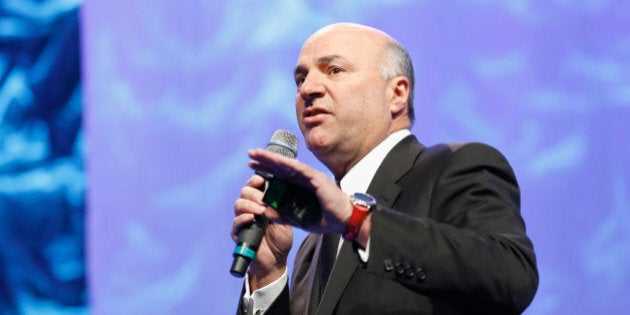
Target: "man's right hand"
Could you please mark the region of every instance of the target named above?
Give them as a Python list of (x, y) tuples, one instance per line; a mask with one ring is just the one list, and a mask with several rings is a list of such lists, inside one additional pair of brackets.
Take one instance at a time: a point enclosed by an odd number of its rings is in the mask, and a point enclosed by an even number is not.
[[(286, 271), (287, 258), (293, 242), (293, 235), (291, 226), (277, 223), (269, 222), (264, 234), (261, 244), (258, 249), (255, 259), (250, 265), (248, 273), (251, 292), (263, 287), (279, 278)], [(263, 215), (268, 211), (275, 211), (273, 208), (265, 206), (263, 200), (264, 193), (258, 188), (264, 185), (264, 179), (258, 175), (254, 175), (247, 181), (246, 186), (241, 189), (240, 197), (236, 201), (234, 205), (235, 219), (234, 217), (231, 233), (233, 240), (237, 242), (240, 229), (254, 220), (254, 215)]]

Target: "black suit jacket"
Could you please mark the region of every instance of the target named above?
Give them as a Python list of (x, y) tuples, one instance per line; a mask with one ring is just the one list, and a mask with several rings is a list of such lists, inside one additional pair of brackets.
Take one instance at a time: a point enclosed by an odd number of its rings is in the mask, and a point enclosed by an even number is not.
[(529, 305), (537, 289), (538, 277), (533, 247), (525, 232), (525, 226), (520, 214), (520, 192), (513, 172), (505, 157), (492, 147), (477, 143), (442, 144), (426, 148), (410, 135), (395, 146), (382, 163), (367, 191), (377, 199), (378, 205), (373, 213), (368, 263), (362, 263), (351, 242), (344, 243), (320, 300), (317, 262), (320, 255), (322, 235), (311, 234), (304, 240), (296, 256), (290, 288), (264, 314), (304, 314), (519, 314)]

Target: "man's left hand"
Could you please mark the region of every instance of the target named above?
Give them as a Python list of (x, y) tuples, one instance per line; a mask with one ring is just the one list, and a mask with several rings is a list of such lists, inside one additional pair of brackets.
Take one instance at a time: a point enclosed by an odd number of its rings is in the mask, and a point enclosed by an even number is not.
[[(284, 157), (280, 155), (261, 149), (247, 151), (252, 160), (249, 166), (255, 170), (266, 172), (272, 174), (279, 179), (285, 181), (306, 187), (313, 191), (318, 198), (322, 212), (322, 219), (320, 223), (311, 226), (306, 229), (310, 232), (321, 233), (335, 232), (336, 233), (344, 233), (348, 222), (352, 212), (352, 206), (349, 200), (349, 196), (345, 193), (325, 174), (297, 160)], [(272, 221), (279, 223), (286, 223), (274, 208), (268, 207), (264, 214)]]

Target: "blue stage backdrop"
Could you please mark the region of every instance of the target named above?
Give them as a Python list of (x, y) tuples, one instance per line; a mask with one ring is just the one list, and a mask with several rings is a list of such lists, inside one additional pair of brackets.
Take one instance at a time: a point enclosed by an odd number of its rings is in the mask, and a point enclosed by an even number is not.
[[(242, 283), (228, 273), (234, 245), (229, 235), (233, 214), (233, 202), (252, 171), (247, 168), (247, 148), (264, 147), (276, 128), (298, 132), (295, 116), (292, 72), (302, 41), (315, 30), (331, 22), (348, 21), (369, 24), (389, 32), (408, 48), (415, 63), (417, 120), (412, 130), (427, 146), (441, 141), (482, 141), (500, 148), (512, 162), (522, 188), (522, 212), (538, 256), (541, 281), (537, 296), (526, 314), (628, 314), (630, 310), (630, 149), (630, 1), (542, 1), (507, 0), (503, 1), (205, 1), (130, 1), (87, 1), (82, 8), (82, 32), (89, 184), (88, 201), (90, 299), (92, 314), (231, 314), (235, 309)], [(324, 170), (308, 151), (302, 147), (297, 158)], [(305, 236), (298, 232), (297, 243)]]
[(84, 256), (84, 242), (85, 178), (83, 168), (82, 106), (79, 37), (79, 1), (6, 1), (0, 1), (0, 315), (23, 314), (83, 314), (87, 311), (86, 272)]

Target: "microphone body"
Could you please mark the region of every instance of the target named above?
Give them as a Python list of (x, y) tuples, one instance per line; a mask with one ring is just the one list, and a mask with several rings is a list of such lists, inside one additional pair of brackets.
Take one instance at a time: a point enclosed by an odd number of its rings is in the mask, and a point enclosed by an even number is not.
[[(251, 262), (254, 258), (262, 240), (268, 220), (265, 216), (257, 215), (252, 223), (245, 226), (240, 230), (237, 244), (233, 253), (234, 259), (230, 271), (233, 276), (243, 278)], [(296, 136), (290, 132), (282, 130), (276, 130), (272, 136), (267, 148), (268, 151), (290, 158), (295, 158), (297, 154), (298, 140)], [(260, 187), (261, 191), (266, 191), (270, 181), (274, 175), (260, 172), (255, 173), (265, 178), (265, 184)]]

